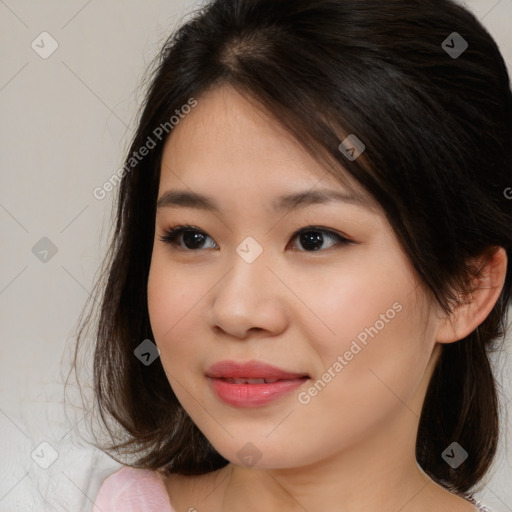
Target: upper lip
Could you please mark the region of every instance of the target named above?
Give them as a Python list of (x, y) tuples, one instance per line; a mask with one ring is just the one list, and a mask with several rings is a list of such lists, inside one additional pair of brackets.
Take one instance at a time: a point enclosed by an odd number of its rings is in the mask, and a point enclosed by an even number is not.
[(212, 378), (258, 378), (284, 380), (290, 380), (305, 377), (310, 377), (305, 373), (298, 373), (287, 371), (265, 363), (257, 361), (240, 362), (232, 361), (221, 361), (214, 364), (207, 370), (206, 375)]

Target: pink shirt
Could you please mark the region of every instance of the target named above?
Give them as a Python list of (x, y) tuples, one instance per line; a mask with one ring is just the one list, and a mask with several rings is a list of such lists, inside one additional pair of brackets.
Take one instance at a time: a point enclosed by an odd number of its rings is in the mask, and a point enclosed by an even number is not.
[(157, 471), (133, 468), (125, 466), (120, 469), (105, 479), (100, 488), (93, 507), (93, 512), (176, 512), (172, 506), (161, 474)]
[[(125, 466), (106, 478), (101, 486), (95, 501), (93, 512), (176, 512), (172, 506), (164, 483), (163, 476), (157, 471), (133, 468)], [(479, 503), (469, 499), (482, 512), (491, 512), (489, 509)]]

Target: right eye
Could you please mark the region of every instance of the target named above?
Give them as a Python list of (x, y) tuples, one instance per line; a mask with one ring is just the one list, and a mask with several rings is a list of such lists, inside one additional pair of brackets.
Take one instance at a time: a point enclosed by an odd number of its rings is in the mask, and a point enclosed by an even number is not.
[[(210, 238), (215, 246), (205, 248), (217, 248), (217, 246), (209, 236), (194, 226), (186, 225), (180, 225), (166, 230), (164, 235), (159, 237), (160, 240), (178, 250), (191, 251), (196, 251), (204, 248), (203, 246), (205, 239)], [(179, 244), (183, 242), (184, 246)]]

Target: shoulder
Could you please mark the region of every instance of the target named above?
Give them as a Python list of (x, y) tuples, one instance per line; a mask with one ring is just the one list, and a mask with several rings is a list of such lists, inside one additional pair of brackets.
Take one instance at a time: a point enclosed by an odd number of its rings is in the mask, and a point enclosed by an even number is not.
[(142, 512), (148, 510), (158, 510), (162, 512), (174, 512), (170, 504), (167, 492), (159, 472), (145, 469), (140, 469), (124, 466), (106, 478), (101, 485), (94, 503), (93, 512)]
[(478, 502), (477, 501), (476, 505), (479, 511), (480, 512), (493, 512), (489, 508), (483, 505)]
[(473, 496), (469, 495), (470, 496), (466, 496), (467, 501), (468, 501), (476, 506), (479, 512), (492, 512), (491, 509), (490, 509), (484, 505), (479, 501), (474, 498)]

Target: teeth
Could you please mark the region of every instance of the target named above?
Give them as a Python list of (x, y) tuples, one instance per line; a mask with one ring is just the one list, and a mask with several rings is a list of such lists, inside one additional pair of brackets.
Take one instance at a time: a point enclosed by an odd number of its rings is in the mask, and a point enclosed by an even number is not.
[(250, 379), (238, 378), (226, 378), (225, 380), (230, 383), (237, 384), (258, 384), (273, 383), (278, 381), (280, 379), (274, 379), (254, 378)]

